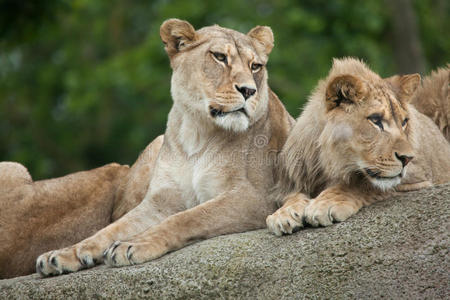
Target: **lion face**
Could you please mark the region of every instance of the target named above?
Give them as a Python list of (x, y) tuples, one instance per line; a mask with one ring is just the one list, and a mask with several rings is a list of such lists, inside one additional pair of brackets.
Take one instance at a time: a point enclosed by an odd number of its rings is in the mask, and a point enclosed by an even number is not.
[(188, 22), (172, 19), (165, 22), (161, 27), (161, 37), (166, 46), (166, 50), (170, 58), (173, 71), (171, 92), (173, 100), (196, 118), (211, 122), (220, 128), (237, 132), (245, 131), (264, 114), (267, 108), (268, 97), (267, 74), (265, 67), (270, 52), (273, 46), (273, 35), (270, 28), (258, 26), (253, 29), (246, 35), (235, 31), (217, 26), (206, 27), (196, 31)]
[(405, 75), (396, 83), (385, 81), (381, 79), (369, 81), (352, 75), (340, 75), (331, 79), (326, 89), (326, 107), (328, 120), (319, 142), (328, 150), (323, 153), (331, 158), (342, 162), (339, 168), (344, 169), (349, 173), (357, 173), (365, 177), (376, 187), (385, 190), (398, 185), (406, 173), (408, 163), (414, 158), (412, 127), (408, 106), (408, 101), (420, 82), (420, 75)]

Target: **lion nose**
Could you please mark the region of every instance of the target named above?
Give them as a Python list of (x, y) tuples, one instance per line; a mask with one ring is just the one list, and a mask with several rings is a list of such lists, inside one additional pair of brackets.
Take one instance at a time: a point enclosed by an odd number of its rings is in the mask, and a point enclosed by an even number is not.
[(235, 86), (235, 87), (243, 96), (246, 101), (249, 97), (250, 97), (254, 95), (256, 91), (256, 89), (245, 87), (247, 86), (242, 86), (240, 87), (236, 85)]
[(401, 161), (401, 162), (404, 168), (414, 157), (413, 156), (401, 155), (400, 155), (396, 152), (395, 151), (396, 158)]

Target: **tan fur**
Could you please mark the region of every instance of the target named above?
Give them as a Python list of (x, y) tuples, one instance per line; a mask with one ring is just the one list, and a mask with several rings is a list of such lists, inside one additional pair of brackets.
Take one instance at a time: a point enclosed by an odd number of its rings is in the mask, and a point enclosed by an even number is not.
[(155, 162), (164, 138), (161, 136), (150, 143), (132, 167), (115, 164), (110, 164), (100, 168), (76, 173), (64, 177), (33, 182), (31, 177), (26, 168), (20, 164), (11, 162), (0, 162), (0, 279), (29, 274), (35, 272), (35, 261), (39, 254), (60, 247), (65, 247), (85, 239), (114, 221), (139, 204), (145, 195)]
[(420, 112), (431, 118), (439, 128), (449, 142), (450, 142), (450, 87), (450, 67), (448, 66), (445, 68), (441, 68), (436, 71), (433, 71), (430, 76), (425, 77), (417, 92), (411, 102), (416, 108)]
[(112, 221), (116, 221), (121, 217), (139, 204), (145, 196), (150, 181), (152, 177), (158, 155), (164, 141), (164, 137), (161, 135), (151, 142), (144, 150), (133, 165), (124, 180), (121, 180), (116, 193), (116, 200), (114, 204), (114, 208), (112, 214)]
[[(158, 155), (143, 201), (117, 221), (81, 242), (70, 247), (46, 253), (39, 257), (36, 264), (38, 272), (44, 276), (76, 271), (93, 265), (104, 260), (108, 266), (120, 266), (141, 263), (158, 257), (194, 241), (228, 233), (240, 232), (265, 227), (265, 216), (275, 211), (275, 204), (267, 197), (268, 189), (273, 184), (276, 156), (284, 143), (294, 122), (277, 97), (270, 90), (267, 84), (267, 73), (264, 67), (273, 44), (273, 36), (270, 28), (258, 26), (247, 35), (217, 26), (206, 27), (197, 31), (187, 22), (171, 18), (162, 24), (160, 33), (170, 60), (173, 71), (171, 91), (174, 104), (170, 112), (163, 145)], [(139, 184), (134, 195), (138, 203), (145, 184)], [(136, 173), (147, 173), (147, 165), (136, 169)], [(125, 191), (132, 182), (125, 184)]]
[(67, 246), (79, 241), (104, 227), (110, 223), (115, 199), (115, 191), (119, 181), (126, 176), (129, 170), (128, 166), (121, 166), (117, 164), (112, 164), (90, 171), (77, 173), (56, 179), (33, 182), (25, 167), (17, 163), (1, 162), (0, 170), (0, 278), (5, 278), (28, 274), (33, 272), (35, 268), (35, 260), (38, 255), (55, 247)]
[[(354, 214), (362, 207), (389, 196), (395, 187), (398, 191), (408, 191), (450, 181), (450, 145), (430, 119), (419, 112), (409, 103), (420, 81), (418, 74), (399, 77), (395, 81), (382, 79), (359, 60), (348, 58), (333, 61), (333, 66), (327, 78), (319, 82), (286, 142), (280, 156), (280, 179), (273, 193), (283, 207), (266, 219), (269, 230), (278, 235), (284, 233), (291, 234), (295, 228), (302, 227), (304, 222), (317, 226), (329, 226), (334, 221), (342, 221)], [(382, 116), (382, 130), (377, 123), (376, 114)]]

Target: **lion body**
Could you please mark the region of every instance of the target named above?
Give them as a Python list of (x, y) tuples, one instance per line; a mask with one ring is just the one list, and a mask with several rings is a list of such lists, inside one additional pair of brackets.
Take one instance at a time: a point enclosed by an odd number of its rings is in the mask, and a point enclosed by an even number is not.
[(150, 180), (152, 176), (156, 158), (164, 140), (161, 135), (148, 145), (131, 168), (113, 163), (94, 170), (79, 172), (58, 178), (33, 182), (31, 177), (26, 168), (18, 163), (0, 162), (0, 278), (6, 278), (29, 274), (35, 272), (35, 260), (41, 254), (52, 249), (70, 246), (90, 236), (118, 219), (140, 203), (145, 195)]
[(129, 167), (112, 164), (91, 171), (75, 173), (61, 178), (33, 182), (25, 167), (17, 163), (1, 162), (0, 167), (0, 278), (6, 278), (33, 273), (35, 269), (35, 260), (39, 254), (54, 248), (68, 246), (94, 233), (109, 224), (111, 219), (111, 212), (114, 208), (116, 188), (121, 179), (127, 175)]
[(76, 271), (104, 261), (108, 266), (121, 266), (145, 262), (182, 247), (191, 242), (223, 234), (245, 231), (265, 227), (265, 217), (276, 209), (276, 204), (267, 197), (268, 190), (274, 183), (276, 156), (281, 149), (294, 122), (280, 101), (267, 85), (267, 73), (264, 67), (273, 45), (273, 35), (268, 27), (255, 27), (247, 35), (217, 26), (206, 27), (196, 32), (188, 22), (172, 19), (161, 25), (161, 37), (166, 47), (173, 71), (171, 92), (174, 104), (170, 112), (163, 142), (151, 169), (141, 154), (142, 162), (132, 168), (129, 173), (150, 180), (136, 183), (131, 176), (121, 184), (120, 192), (129, 195), (113, 215), (117, 217), (125, 213), (121, 218), (88, 238), (70, 247), (45, 253), (38, 258), (36, 264), (37, 271), (44, 276)]
[(297, 227), (302, 227), (305, 222), (315, 226), (329, 226), (334, 221), (343, 221), (355, 213), (362, 207), (389, 196), (394, 187), (399, 191), (413, 190), (450, 181), (450, 145), (431, 119), (416, 110), (409, 102), (421, 78), (414, 75), (405, 76), (396, 81), (384, 80), (359, 61), (355, 59), (335, 60), (329, 76), (320, 82), (310, 98), (284, 146), (280, 158), (280, 177), (273, 195), (283, 207), (267, 218), (267, 226), (274, 234), (291, 233)]

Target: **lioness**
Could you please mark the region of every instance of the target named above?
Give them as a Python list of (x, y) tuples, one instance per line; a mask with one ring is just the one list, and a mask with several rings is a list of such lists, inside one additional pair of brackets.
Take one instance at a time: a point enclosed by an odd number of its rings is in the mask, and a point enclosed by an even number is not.
[(275, 203), (267, 197), (268, 189), (273, 185), (276, 156), (285, 141), (294, 121), (276, 96), (268, 87), (266, 65), (273, 46), (273, 35), (270, 28), (258, 26), (245, 34), (217, 26), (206, 27), (196, 31), (188, 22), (170, 18), (161, 25), (160, 33), (173, 70), (171, 89), (173, 101), (164, 138), (145, 197), (139, 205), (117, 221), (88, 238), (73, 246), (43, 254), (37, 259), (36, 269), (43, 276), (56, 275), (94, 266), (98, 262), (104, 261), (108, 266), (121, 266), (141, 263), (154, 259), (194, 241), (223, 234), (239, 232), (265, 227), (265, 217), (276, 209)]
[(335, 221), (344, 221), (356, 212), (362, 207), (389, 196), (391, 189), (395, 188), (400, 191), (408, 191), (450, 181), (450, 146), (432, 120), (417, 111), (409, 102), (420, 83), (419, 74), (400, 76), (393, 80), (383, 80), (359, 60), (350, 58), (336, 59), (327, 78), (319, 82), (286, 142), (280, 155), (281, 175), (275, 191), (284, 206), (266, 219), (269, 230), (277, 235), (292, 233), (294, 229), (302, 227), (304, 222), (314, 226), (329, 226)]

